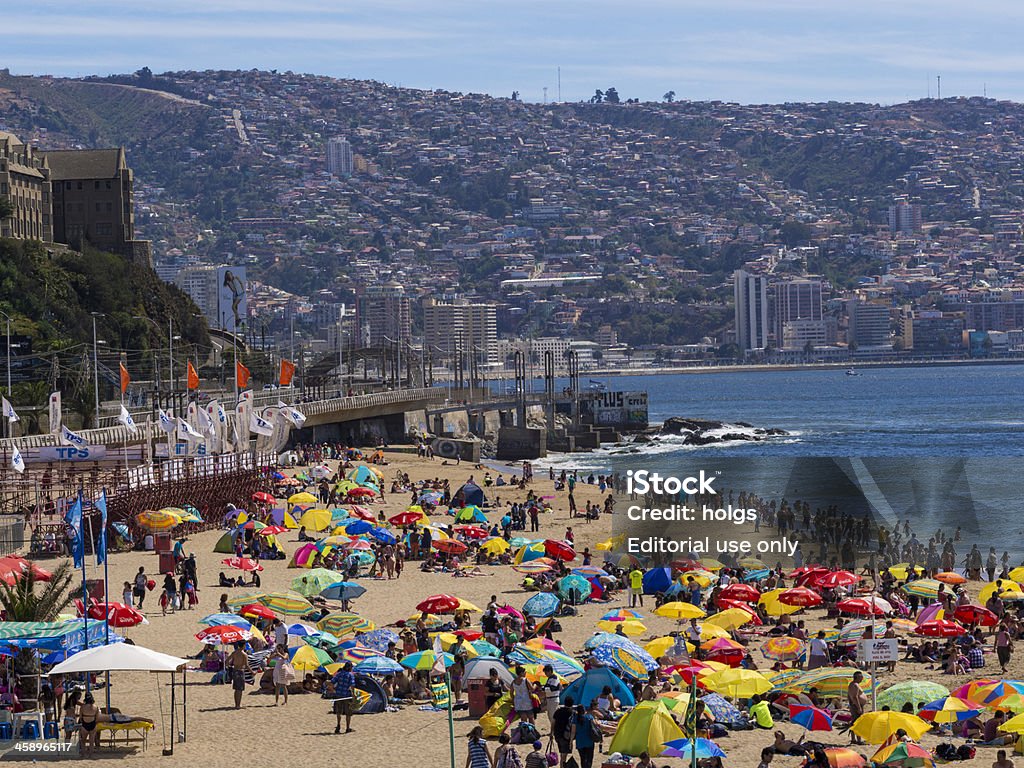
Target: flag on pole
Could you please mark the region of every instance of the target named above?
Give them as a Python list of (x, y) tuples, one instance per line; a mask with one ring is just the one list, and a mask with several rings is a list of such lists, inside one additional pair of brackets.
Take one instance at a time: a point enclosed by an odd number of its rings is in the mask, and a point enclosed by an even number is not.
[(175, 432), (176, 426), (173, 418), (166, 413), (163, 409), (159, 409), (159, 416), (160, 428), (166, 433), (171, 434)]
[(194, 441), (203, 440), (203, 436), (196, 431), (185, 419), (178, 417), (178, 436), (188, 441)]
[(210, 415), (205, 408), (199, 407), (196, 414), (198, 430), (201, 434), (207, 435), (215, 435), (214, 422)]
[(239, 388), (243, 389), (247, 387), (250, 379), (250, 370), (240, 361), (236, 360), (236, 376)]
[(120, 375), (120, 390), (122, 395), (126, 392), (131, 381), (131, 378), (127, 369), (123, 363), (119, 363)]
[(435, 660), (431, 669), (431, 674), (444, 676), (446, 672), (443, 649), (439, 635), (436, 635), (434, 639), (433, 649), (435, 656)]
[(273, 425), (253, 412), (250, 419), (250, 431), (259, 435), (268, 436), (273, 435)]
[(280, 415), (287, 421), (298, 429), (302, 428), (306, 419), (305, 415), (293, 407), (286, 405), (283, 401), (279, 401), (278, 406)]
[(96, 545), (96, 551), (97, 565), (103, 565), (106, 559), (107, 539), (107, 502), (105, 488), (94, 504), (100, 513), (100, 528)]
[(17, 422), (20, 420), (11, 403), (4, 397), (0, 397), (2, 401), (2, 414), (10, 423)]
[(49, 417), (50, 433), (55, 435), (60, 433), (62, 425), (61, 404), (61, 393), (58, 391), (51, 394), (48, 401), (49, 409)]
[(84, 552), (84, 540), (82, 522), (82, 500), (80, 492), (75, 502), (68, 510), (65, 515), (64, 519), (71, 529), (72, 538), (71, 545), (75, 568), (83, 566)]
[(134, 435), (137, 434), (137, 427), (131, 415), (124, 405), (121, 403), (120, 410), (120, 414), (117, 420), (128, 429), (130, 433)]
[(283, 387), (290, 386), (296, 369), (295, 363), (285, 359), (281, 359), (280, 366), (279, 385)]
[(70, 430), (66, 425), (62, 425), (60, 439), (63, 444), (80, 448), (85, 447), (89, 444), (86, 439), (80, 435)]
[(191, 361), (187, 361), (187, 388), (191, 390), (194, 389), (199, 389), (200, 382), (198, 373), (197, 372)]
[(11, 460), (11, 467), (20, 474), (24, 473), (25, 469), (25, 462), (17, 446), (14, 445)]

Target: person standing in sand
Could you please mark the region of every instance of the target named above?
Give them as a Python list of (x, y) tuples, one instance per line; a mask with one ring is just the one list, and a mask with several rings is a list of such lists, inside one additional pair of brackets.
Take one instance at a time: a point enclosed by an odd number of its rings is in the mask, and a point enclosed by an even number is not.
[(233, 651), (229, 657), (227, 664), (233, 692), (235, 709), (240, 709), (241, 705), (242, 695), (245, 689), (245, 673), (248, 668), (248, 660), (244, 651), (244, 645), (241, 643), (236, 643)]
[[(860, 685), (864, 678), (863, 672), (859, 671), (855, 672), (847, 690), (847, 699), (851, 715), (851, 721), (854, 722), (865, 712), (867, 704), (867, 697)], [(864, 743), (851, 729), (851, 743), (859, 744)]]

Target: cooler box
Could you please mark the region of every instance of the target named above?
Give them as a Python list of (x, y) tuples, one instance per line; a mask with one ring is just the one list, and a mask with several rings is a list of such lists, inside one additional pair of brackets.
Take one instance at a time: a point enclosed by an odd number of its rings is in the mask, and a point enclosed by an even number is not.
[(171, 541), (171, 537), (169, 533), (163, 532), (154, 534), (154, 549), (158, 552), (170, 551), (172, 548)]
[(467, 690), (468, 700), (468, 712), (471, 717), (478, 718), (486, 714), (488, 708), (486, 704), (487, 694), (485, 681), (469, 681)]
[(176, 569), (176, 563), (172, 552), (168, 551), (162, 551), (158, 553), (159, 563), (158, 569), (161, 574), (174, 573)]

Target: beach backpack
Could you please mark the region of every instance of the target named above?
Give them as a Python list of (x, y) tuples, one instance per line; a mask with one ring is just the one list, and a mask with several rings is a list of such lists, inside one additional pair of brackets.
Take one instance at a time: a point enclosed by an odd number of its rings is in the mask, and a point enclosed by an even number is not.
[(530, 744), (539, 739), (539, 732), (533, 724), (522, 720), (516, 727), (512, 737), (512, 743), (521, 744)]
[(956, 753), (956, 759), (964, 761), (974, 759), (976, 752), (976, 748), (970, 744), (964, 744), (957, 748)]

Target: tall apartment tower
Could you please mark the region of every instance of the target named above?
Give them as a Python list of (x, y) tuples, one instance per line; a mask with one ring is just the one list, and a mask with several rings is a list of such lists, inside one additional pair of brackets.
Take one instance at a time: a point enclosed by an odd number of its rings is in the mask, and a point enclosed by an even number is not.
[(410, 298), (398, 281), (368, 286), (357, 295), (356, 310), (356, 320), (363, 344), (369, 346), (385, 346), (400, 340), (405, 346), (411, 342), (411, 317)]
[(735, 270), (734, 275), (734, 289), (736, 340), (737, 344), (742, 351), (762, 350), (768, 346), (769, 336), (768, 281), (767, 276), (750, 273), (743, 270)]
[(920, 232), (923, 225), (922, 210), (920, 205), (909, 202), (906, 198), (897, 198), (888, 210), (888, 221), (890, 232), (894, 235), (913, 235)]
[(466, 299), (456, 299), (450, 303), (428, 298), (423, 301), (424, 344), (441, 350), (455, 352), (460, 350), (469, 353), (475, 353), (479, 361), (491, 364), (498, 362), (497, 335), (497, 305), (492, 303), (473, 303)]
[(354, 169), (354, 158), (350, 143), (345, 138), (335, 137), (328, 140), (327, 149), (327, 163), (329, 172), (333, 175), (339, 177), (350, 177)]

